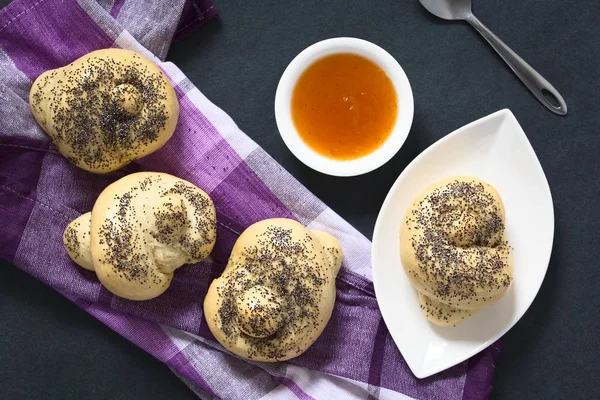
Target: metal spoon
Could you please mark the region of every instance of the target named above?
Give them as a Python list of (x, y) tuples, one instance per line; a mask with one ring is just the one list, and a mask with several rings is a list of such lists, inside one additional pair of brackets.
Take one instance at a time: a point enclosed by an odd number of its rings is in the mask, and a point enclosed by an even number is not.
[(471, 0), (419, 0), (422, 5), (430, 12), (440, 18), (448, 20), (465, 20), (478, 31), (497, 52), (533, 94), (539, 101), (551, 111), (560, 115), (567, 115), (567, 105), (558, 91), (545, 79), (495, 35), (474, 16), (471, 10)]

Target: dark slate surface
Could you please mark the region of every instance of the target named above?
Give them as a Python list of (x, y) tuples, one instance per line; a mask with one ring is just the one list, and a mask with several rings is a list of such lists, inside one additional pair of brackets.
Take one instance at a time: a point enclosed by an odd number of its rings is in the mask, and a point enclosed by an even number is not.
[[(597, 342), (600, 320), (600, 276), (598, 242), (600, 171), (599, 115), (600, 95), (600, 6), (596, 0), (534, 0), (476, 1), (474, 13), (529, 63), (539, 70), (563, 95), (570, 108), (566, 119), (552, 114), (539, 104), (481, 38), (467, 24), (443, 22), (427, 14), (415, 0), (329, 0), (277, 1), (217, 0), (221, 18), (174, 46), (169, 56), (210, 99), (229, 113), (241, 128), (316, 194), (370, 238), (381, 202), (396, 177), (419, 152), (441, 137), (464, 124), (503, 108), (510, 108), (520, 122), (538, 154), (552, 188), (556, 217), (555, 245), (546, 280), (530, 310), (505, 337), (505, 347), (498, 362), (492, 399), (600, 399), (597, 379), (600, 375)], [(400, 62), (409, 77), (415, 97), (415, 117), (412, 131), (403, 149), (384, 168), (362, 177), (343, 179), (328, 177), (311, 171), (295, 160), (278, 136), (273, 113), (274, 94), (281, 73), (292, 58), (305, 47), (323, 38), (351, 35), (373, 41), (388, 50)], [(0, 268), (0, 397), (16, 399), (194, 398), (191, 392), (165, 367), (53, 291), (4, 261)]]

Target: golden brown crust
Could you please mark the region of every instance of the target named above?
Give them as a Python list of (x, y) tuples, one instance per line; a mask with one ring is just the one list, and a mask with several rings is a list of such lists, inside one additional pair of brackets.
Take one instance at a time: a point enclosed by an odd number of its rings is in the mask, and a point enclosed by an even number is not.
[(172, 135), (178, 120), (179, 104), (173, 88), (164, 73), (151, 61), (138, 53), (121, 49), (104, 49), (89, 53), (64, 67), (44, 72), (35, 80), (30, 93), (30, 105), (33, 116), (65, 157), (80, 168), (97, 173), (107, 173), (118, 169), (132, 161), (151, 153), (164, 145)]
[[(161, 173), (144, 172), (129, 175), (108, 186), (99, 196), (92, 211), (72, 222), (65, 232), (65, 247), (73, 260), (84, 267), (78, 255), (86, 249), (93, 263), (93, 268), (102, 284), (116, 295), (132, 300), (147, 300), (162, 294), (170, 285), (174, 270), (185, 264), (198, 262), (208, 257), (216, 241), (216, 213), (213, 203), (207, 194), (190, 183), (170, 175)], [(85, 225), (77, 222), (86, 215), (89, 221), (85, 236)]]
[(458, 324), (486, 305), (501, 298), (510, 287), (512, 280), (512, 262), (509, 255), (509, 247), (504, 236), (505, 214), (503, 203), (498, 193), (491, 185), (473, 177), (453, 177), (435, 183), (423, 191), (414, 201), (407, 213), (400, 230), (401, 260), (407, 276), (420, 295), (421, 307), (429, 320), (435, 324), (445, 326)]
[(332, 236), (323, 232), (312, 232), (297, 222), (289, 219), (270, 219), (256, 223), (244, 231), (235, 244), (227, 266), (222, 275), (211, 284), (204, 303), (204, 312), (210, 330), (220, 343), (232, 352), (246, 359), (270, 362), (287, 360), (303, 353), (319, 336), (325, 327), (331, 315), (335, 300), (335, 277), (340, 266), (342, 256), (339, 244)]
[(204, 192), (190, 183), (170, 175), (161, 173), (135, 173), (127, 176), (107, 187), (98, 198), (92, 211), (91, 232), (91, 247), (96, 272), (103, 285), (117, 295), (133, 300), (146, 300), (162, 294), (169, 286), (175, 269), (184, 264), (198, 262), (209, 256), (216, 240), (216, 212), (210, 197)]
[(80, 266), (91, 271), (94, 271), (94, 267), (90, 249), (90, 235), (91, 213), (88, 212), (73, 220), (66, 228), (63, 235), (63, 243), (66, 250), (71, 259)]

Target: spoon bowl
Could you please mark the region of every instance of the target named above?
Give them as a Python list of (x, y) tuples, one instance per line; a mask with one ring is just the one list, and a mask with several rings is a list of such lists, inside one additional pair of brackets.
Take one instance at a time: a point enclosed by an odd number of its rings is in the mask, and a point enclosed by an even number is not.
[(440, 18), (447, 20), (464, 20), (471, 12), (471, 0), (457, 0), (453, 1), (437, 0), (420, 0), (420, 3), (431, 13)]

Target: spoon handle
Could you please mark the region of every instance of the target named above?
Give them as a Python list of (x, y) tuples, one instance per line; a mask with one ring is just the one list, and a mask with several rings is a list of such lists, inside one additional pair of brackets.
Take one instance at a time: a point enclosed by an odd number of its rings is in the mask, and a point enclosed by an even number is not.
[[(468, 22), (478, 31), (497, 52), (539, 101), (551, 111), (559, 115), (567, 115), (567, 105), (560, 93), (544, 78), (534, 69), (513, 51), (484, 25), (471, 13), (464, 19)], [(553, 96), (556, 102), (551, 102)]]

